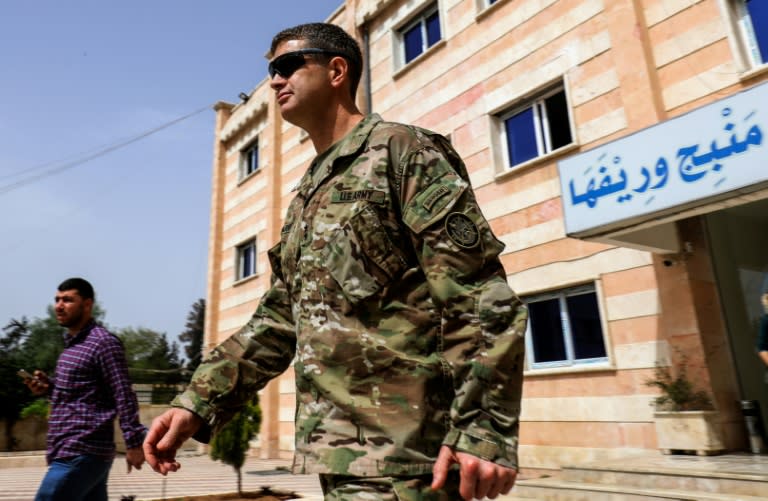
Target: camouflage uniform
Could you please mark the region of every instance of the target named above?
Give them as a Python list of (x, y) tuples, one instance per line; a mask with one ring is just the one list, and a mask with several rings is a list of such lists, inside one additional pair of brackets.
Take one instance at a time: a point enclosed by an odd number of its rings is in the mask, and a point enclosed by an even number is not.
[(429, 475), (442, 444), (516, 469), (526, 310), (509, 287), (498, 256), (504, 246), (493, 235), (476, 202), (465, 167), (445, 138), (420, 128), (382, 121), (377, 115), (369, 115), (341, 140), (313, 160), (288, 210), (280, 243), (269, 251), (273, 283), (247, 325), (212, 351), (193, 376), (189, 388), (172, 403), (201, 415), (214, 433), (248, 398), (295, 362), (297, 407), (294, 471), (372, 477)]

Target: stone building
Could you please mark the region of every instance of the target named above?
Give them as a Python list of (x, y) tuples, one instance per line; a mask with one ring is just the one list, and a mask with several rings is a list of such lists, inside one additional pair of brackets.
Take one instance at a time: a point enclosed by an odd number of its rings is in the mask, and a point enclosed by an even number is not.
[[(684, 353), (695, 381), (713, 397), (725, 446), (732, 451), (748, 447), (739, 401), (754, 398), (768, 411), (763, 371), (754, 349), (761, 312), (760, 294), (768, 289), (768, 137), (768, 7), (765, 2), (730, 0), (348, 0), (327, 18), (359, 38), (367, 63), (358, 99), (362, 110), (380, 113), (385, 119), (412, 123), (446, 134), (466, 162), (476, 193), (496, 235), (506, 244), (502, 257), (510, 284), (530, 306), (520, 452), (522, 468), (549, 469), (571, 462), (610, 458), (657, 448), (651, 390), (645, 383), (657, 364), (677, 365)], [(214, 156), (205, 343), (209, 348), (245, 324), (270, 282), (267, 250), (278, 241), (283, 216), (295, 186), (315, 153), (306, 133), (282, 120), (266, 78), (238, 103), (218, 102)], [(264, 416), (258, 453), (265, 457), (290, 456), (293, 449), (294, 382), (290, 371), (271, 383), (260, 395)]]

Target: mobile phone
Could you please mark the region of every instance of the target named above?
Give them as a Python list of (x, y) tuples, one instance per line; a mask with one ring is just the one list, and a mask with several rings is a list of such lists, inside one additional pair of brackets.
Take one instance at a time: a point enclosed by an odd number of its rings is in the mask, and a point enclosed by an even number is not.
[(17, 370), (17, 374), (22, 378), (26, 380), (30, 379), (34, 379), (34, 376), (27, 371), (23, 369)]

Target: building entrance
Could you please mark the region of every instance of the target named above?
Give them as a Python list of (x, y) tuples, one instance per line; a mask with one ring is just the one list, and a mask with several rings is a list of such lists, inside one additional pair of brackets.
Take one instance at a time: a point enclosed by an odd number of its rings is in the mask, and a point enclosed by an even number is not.
[(761, 300), (761, 295), (768, 292), (768, 200), (763, 200), (723, 210), (705, 216), (711, 253), (735, 366), (743, 400), (758, 400), (762, 412), (763, 429), (768, 430), (768, 369), (758, 356), (756, 348), (761, 319), (765, 313)]

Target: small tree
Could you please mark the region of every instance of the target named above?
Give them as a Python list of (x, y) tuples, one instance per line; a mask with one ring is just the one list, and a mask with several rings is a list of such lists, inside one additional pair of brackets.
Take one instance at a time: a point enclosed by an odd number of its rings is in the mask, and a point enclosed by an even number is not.
[(124, 344), (129, 371), (133, 383), (157, 383), (161, 382), (171, 384), (181, 381), (181, 363), (178, 353), (178, 345), (174, 342), (169, 344), (166, 334), (145, 328), (129, 328), (117, 330), (118, 336)]
[(211, 441), (210, 457), (215, 460), (219, 460), (235, 469), (237, 476), (237, 493), (242, 496), (242, 474), (241, 470), (249, 449), (249, 441), (259, 432), (261, 421), (261, 412), (258, 402), (258, 395), (239, 412), (215, 435)]
[(2, 328), (0, 338), (0, 402), (0, 420), (5, 421), (6, 442), (9, 450), (13, 450), (17, 442), (12, 433), (13, 424), (18, 420), (21, 410), (35, 398), (15, 372), (21, 368), (32, 370), (29, 365), (29, 360), (24, 356), (23, 343), (29, 332), (29, 321), (23, 316), (21, 320), (12, 320)]
[(184, 349), (188, 360), (186, 368), (192, 373), (200, 363), (202, 354), (204, 331), (206, 300), (201, 298), (194, 303), (190, 312), (188, 313), (184, 331), (179, 336), (179, 340), (186, 345)]

